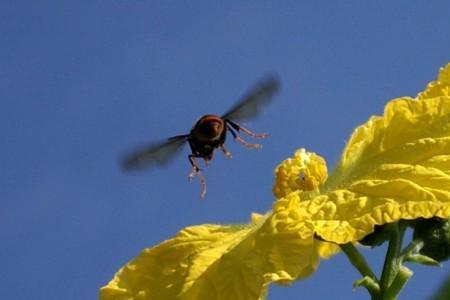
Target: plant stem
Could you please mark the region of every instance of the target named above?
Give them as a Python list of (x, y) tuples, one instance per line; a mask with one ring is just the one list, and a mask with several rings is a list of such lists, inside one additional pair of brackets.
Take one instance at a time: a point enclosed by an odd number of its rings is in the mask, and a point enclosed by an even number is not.
[(363, 277), (363, 279), (356, 282), (356, 286), (362, 286), (366, 288), (371, 295), (372, 299), (376, 299), (376, 298), (379, 293), (379, 288), (378, 281), (375, 275), (366, 261), (364, 257), (356, 248), (353, 243), (349, 243), (345, 244), (341, 244), (340, 247), (350, 261), (353, 266), (358, 270)]
[[(407, 226), (406, 222), (400, 221), (399, 222), (385, 225), (390, 232), (390, 236), (388, 248), (380, 281), (380, 290), (379, 299), (388, 299), (386, 293), (388, 292), (389, 288), (396, 277), (399, 271), (401, 264), (401, 260), (400, 254), (402, 243), (403, 237)], [(394, 300), (395, 298), (389, 298)]]
[(411, 270), (404, 266), (400, 266), (399, 270), (396, 276), (388, 290), (388, 292), (387, 290), (383, 299), (390, 300), (395, 300), (403, 287), (413, 274)]
[(372, 278), (375, 280), (377, 280), (376, 276), (373, 272), (363, 256), (362, 255), (357, 249), (354, 245), (354, 244), (350, 242), (350, 243), (340, 245), (341, 250), (345, 253), (348, 258), (353, 266), (355, 266), (362, 276), (365, 277), (367, 276)]
[(412, 241), (411, 241), (409, 245), (401, 251), (401, 256), (404, 258), (411, 254), (415, 254), (419, 252), (423, 247), (424, 245), (424, 241), (421, 239), (417, 239)]

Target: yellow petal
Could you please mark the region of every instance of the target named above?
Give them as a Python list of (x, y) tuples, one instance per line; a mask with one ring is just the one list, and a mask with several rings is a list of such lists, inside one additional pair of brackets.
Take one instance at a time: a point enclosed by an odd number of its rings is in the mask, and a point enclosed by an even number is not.
[[(271, 218), (272, 227), (279, 230), (288, 231), (301, 237), (301, 242), (297, 247), (301, 247), (300, 251), (306, 251), (311, 252), (309, 259), (303, 258), (304, 265), (301, 269), (305, 270), (297, 275), (301, 278), (308, 276), (316, 269), (319, 263), (318, 258), (328, 258), (341, 250), (337, 244), (316, 239), (316, 233), (314, 216), (319, 212), (312, 206), (310, 201), (306, 201), (300, 198), (306, 194), (302, 192), (293, 192), (285, 197), (279, 199), (274, 203), (273, 210), (273, 214)], [(317, 201), (321, 199), (325, 200), (326, 197), (319, 197), (313, 198)]]
[[(120, 270), (116, 274), (109, 284), (102, 288), (100, 292), (100, 299), (104, 300), (109, 299), (119, 300), (124, 299), (181, 299), (179, 297), (188, 280), (191, 281), (193, 275), (190, 269), (196, 259), (196, 255), (213, 248), (223, 246), (223, 240), (227, 239), (229, 241), (233, 239), (246, 234), (250, 231), (250, 227), (205, 225), (203, 226), (195, 226), (186, 228), (178, 233), (173, 239), (166, 241), (156, 247), (144, 250), (140, 255), (130, 262)], [(214, 260), (217, 255), (209, 259)]]
[(368, 175), (373, 168), (385, 163), (399, 163), (415, 165), (426, 161), (435, 159), (440, 156), (444, 160), (448, 160), (450, 145), (450, 96), (430, 99), (417, 100), (404, 98), (393, 100), (386, 105), (384, 117), (373, 117), (364, 125), (356, 129), (345, 149), (338, 167), (326, 183), (326, 187), (329, 189)]
[(430, 83), (428, 85), (425, 91), (419, 94), (417, 98), (419, 99), (423, 99), (444, 96), (450, 96), (450, 64), (447, 65), (447, 66), (440, 69), (440, 72), (437, 80)]
[[(425, 192), (425, 198), (406, 198), (405, 193), (411, 187), (404, 181), (399, 180), (392, 182), (388, 181), (372, 182), (359, 182), (355, 184), (354, 189), (360, 191), (354, 192), (347, 190), (338, 190), (331, 192), (325, 197), (318, 197), (311, 201), (306, 201), (309, 205), (313, 207), (318, 211), (315, 215), (311, 216), (313, 225), (315, 229), (315, 233), (325, 240), (341, 244), (358, 241), (374, 230), (374, 226), (399, 221), (397, 220), (404, 219), (430, 218), (434, 216), (445, 217), (450, 215), (450, 204), (449, 200), (430, 200)], [(380, 196), (368, 196), (369, 194), (383, 194)], [(447, 191), (446, 199), (450, 199)], [(325, 210), (322, 208), (328, 206)]]
[[(143, 299), (206, 299), (211, 300), (218, 299), (264, 299), (269, 284), (273, 282), (287, 284), (298, 278), (309, 275), (317, 267), (318, 257), (311, 230), (308, 226), (302, 229), (306, 232), (301, 234), (298, 228), (289, 228), (289, 218), (295, 205), (280, 206), (276, 213), (265, 216), (253, 216), (254, 222), (248, 225), (236, 226), (203, 225), (186, 228), (173, 238), (153, 248), (147, 249), (120, 270), (110, 283), (100, 290), (100, 300)], [(290, 201), (298, 203), (297, 197)]]
[(372, 117), (367, 123), (357, 128), (348, 142), (338, 166), (321, 189), (322, 194), (309, 203), (311, 209), (318, 212), (312, 217), (315, 221), (314, 225), (319, 235), (326, 240), (341, 243), (359, 240), (373, 230), (374, 226), (404, 219), (428, 218), (435, 216), (446, 218), (450, 216), (450, 96), (448, 92), (450, 81), (450, 65), (442, 69), (438, 80), (429, 84), (427, 90), (420, 94), (419, 99), (401, 98), (390, 101), (386, 106), (383, 116)]

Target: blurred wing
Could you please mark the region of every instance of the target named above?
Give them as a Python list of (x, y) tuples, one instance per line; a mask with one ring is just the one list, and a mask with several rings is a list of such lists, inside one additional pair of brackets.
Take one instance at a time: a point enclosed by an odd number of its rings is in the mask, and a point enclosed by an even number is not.
[(154, 165), (161, 166), (165, 165), (180, 151), (187, 140), (189, 135), (182, 135), (178, 136), (172, 137), (165, 141), (158, 143), (151, 144), (147, 146), (137, 150), (126, 156), (121, 162), (122, 169), (126, 171), (135, 169), (139, 169), (137, 170), (148, 168)]
[(226, 113), (222, 117), (223, 119), (227, 120), (235, 120), (250, 119), (258, 116), (260, 112), (262, 107), (269, 103), (273, 98), (274, 94), (276, 93), (280, 86), (279, 81), (275, 76), (272, 76), (260, 83), (257, 87), (252, 90), (242, 99)]

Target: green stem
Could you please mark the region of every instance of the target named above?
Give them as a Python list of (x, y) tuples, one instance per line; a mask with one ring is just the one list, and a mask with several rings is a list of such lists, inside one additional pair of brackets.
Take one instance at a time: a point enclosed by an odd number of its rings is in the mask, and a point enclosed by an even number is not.
[(363, 256), (357, 249), (354, 245), (353, 243), (348, 243), (346, 244), (341, 244), (340, 246), (341, 250), (345, 253), (348, 258), (353, 266), (358, 270), (363, 277), (367, 276), (377, 280), (376, 276), (373, 272)]
[(424, 241), (421, 239), (416, 239), (412, 241), (411, 241), (409, 245), (404, 249), (402, 250), (400, 255), (404, 258), (411, 254), (415, 254), (420, 252), (424, 245)]
[(362, 254), (356, 248), (353, 243), (348, 243), (346, 244), (341, 244), (340, 247), (343, 252), (344, 252), (351, 263), (360, 273), (363, 277), (363, 279), (357, 282), (355, 286), (362, 286), (366, 288), (371, 295), (372, 299), (376, 299), (376, 298), (379, 293), (379, 287), (378, 282), (376, 276), (373, 272)]
[(396, 277), (399, 271), (401, 264), (401, 260), (400, 254), (403, 237), (405, 231), (407, 227), (406, 222), (400, 221), (399, 222), (385, 225), (390, 232), (390, 236), (388, 248), (380, 281), (380, 290), (379, 299), (387, 300), (386, 293), (388, 292), (389, 288)]
[(440, 263), (432, 258), (425, 255), (420, 254), (420, 250), (424, 247), (425, 242), (421, 239), (415, 239), (403, 250), (402, 251), (400, 255), (402, 264), (404, 262), (410, 262), (417, 263), (425, 265), (434, 266), (440, 266)]
[(396, 276), (388, 290), (387, 290), (383, 299), (390, 300), (395, 300), (403, 287), (413, 274), (411, 270), (404, 266), (400, 266), (400, 267)]
[(367, 289), (371, 296), (371, 299), (377, 299), (379, 292), (380, 291), (378, 282), (372, 278), (367, 276), (366, 276), (362, 278), (362, 279), (355, 282), (354, 282), (353, 286), (354, 288), (359, 287), (364, 287)]

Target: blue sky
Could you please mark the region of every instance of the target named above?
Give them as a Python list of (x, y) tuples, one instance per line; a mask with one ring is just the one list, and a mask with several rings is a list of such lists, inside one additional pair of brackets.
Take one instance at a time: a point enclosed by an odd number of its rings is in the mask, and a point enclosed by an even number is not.
[[(1, 248), (0, 293), (4, 299), (96, 299), (99, 287), (107, 283), (118, 269), (142, 250), (172, 236), (184, 226), (207, 223), (246, 223), (251, 213), (268, 211), (274, 199), (271, 193), (274, 167), (301, 146), (325, 156), (331, 170), (352, 130), (373, 114), (380, 114), (387, 100), (404, 95), (414, 96), (436, 77), (439, 68), (450, 61), (450, 3), (446, 1), (421, 2), (317, 1), (239, 1), (146, 1), (142, 0), (98, 1), (4, 1), (0, 3), (0, 132), (3, 142), (0, 151), (0, 230)], [(188, 132), (196, 119), (204, 113), (222, 114), (269, 71), (279, 73), (283, 90), (259, 119), (246, 123), (253, 131), (270, 133), (262, 150), (247, 150), (231, 140), (226, 145), (233, 154), (231, 162), (218, 152), (206, 175), (208, 192), (205, 200), (199, 200), (199, 183), (186, 181), (189, 171), (188, 148), (166, 168), (133, 175), (124, 174), (118, 169), (117, 159), (135, 145)], [(290, 287), (271, 287), (268, 299), (368, 299), (364, 289), (352, 289), (352, 282), (360, 277), (342, 254), (324, 262), (313, 276)], [(448, 264), (439, 269), (412, 266), (415, 273), (403, 294), (403, 298), (426, 299), (435, 290), (448, 271)], [(381, 266), (383, 250), (365, 251), (372, 263)]]

